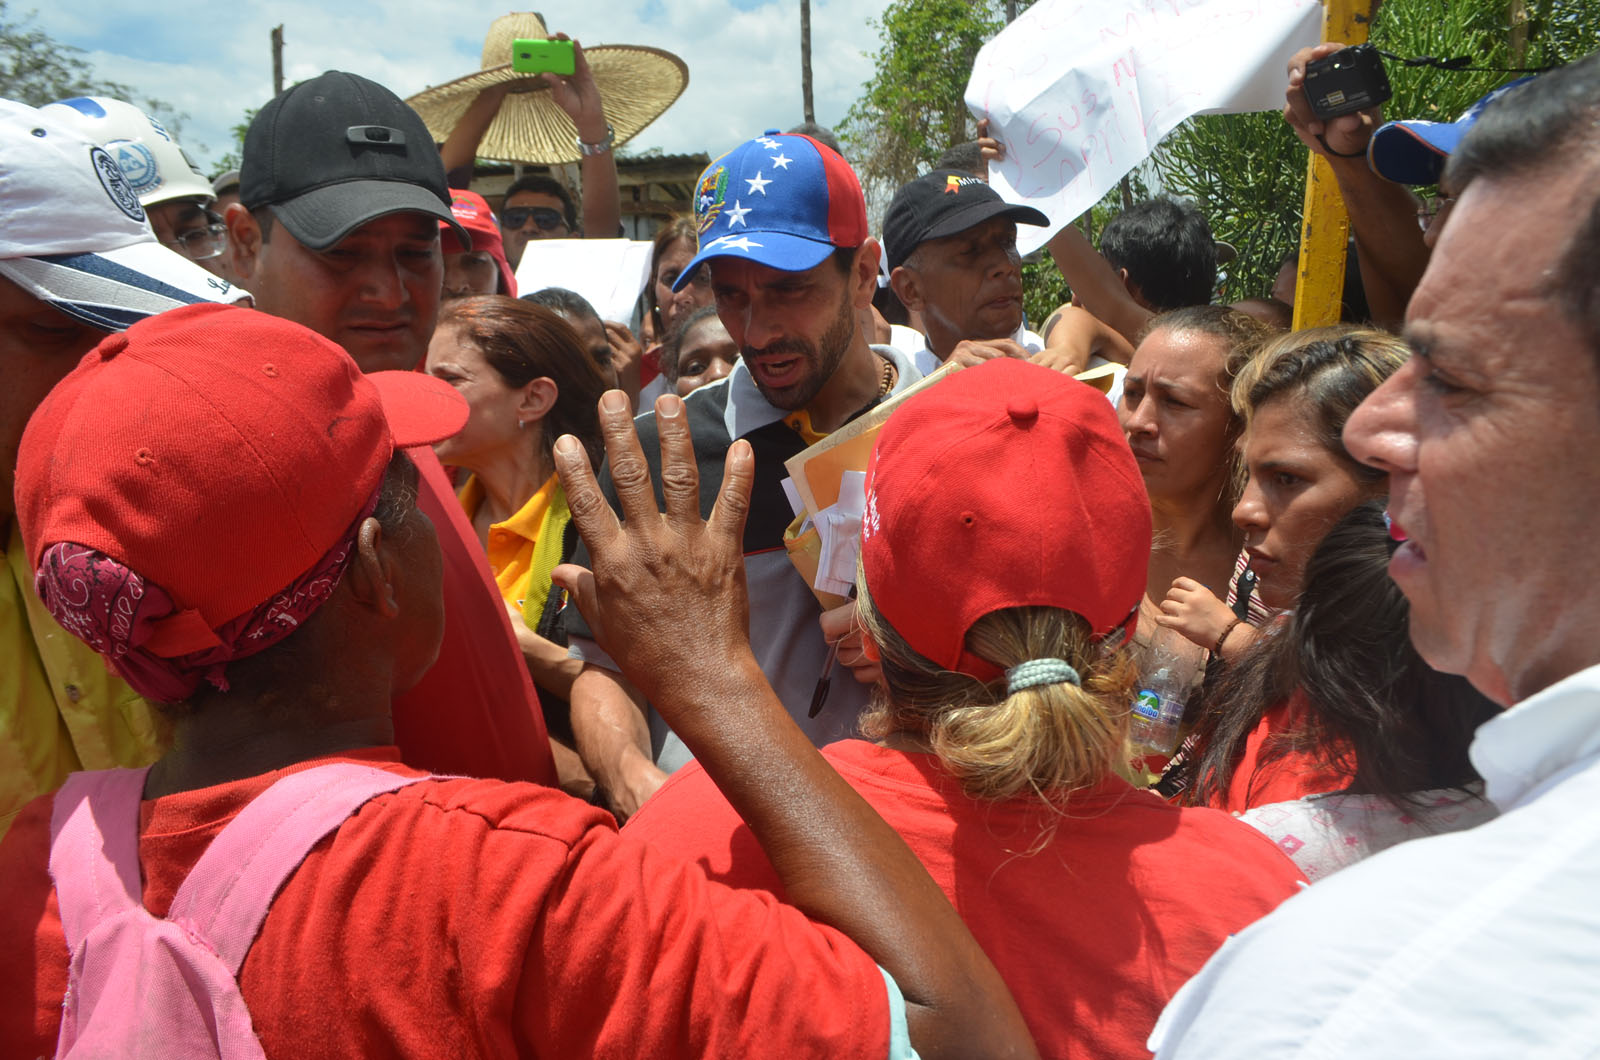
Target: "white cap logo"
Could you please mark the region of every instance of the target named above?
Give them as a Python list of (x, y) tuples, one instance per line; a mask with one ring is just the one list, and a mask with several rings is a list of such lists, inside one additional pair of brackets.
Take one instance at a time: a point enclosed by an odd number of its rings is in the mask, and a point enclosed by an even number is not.
[(137, 195), (144, 195), (161, 185), (161, 177), (155, 158), (149, 149), (136, 141), (125, 140), (112, 142), (105, 145), (108, 151), (112, 153), (119, 167)]
[(137, 222), (145, 222), (145, 216), (136, 194), (115, 160), (102, 148), (93, 145), (90, 149), (90, 159), (102, 186), (111, 200), (126, 216)]

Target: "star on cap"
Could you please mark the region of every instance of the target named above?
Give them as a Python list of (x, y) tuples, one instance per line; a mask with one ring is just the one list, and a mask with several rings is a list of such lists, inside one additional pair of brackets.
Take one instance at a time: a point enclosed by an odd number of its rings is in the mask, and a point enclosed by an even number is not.
[(776, 168), (785, 169), (792, 160), (780, 152), (777, 156), (771, 156), (771, 160)]
[(749, 208), (743, 208), (740, 200), (736, 200), (735, 205), (727, 211), (729, 218), (728, 225), (730, 228), (736, 225), (746, 225), (745, 216), (752, 210)]
[(707, 247), (724, 247), (743, 250), (747, 253), (752, 248), (761, 248), (762, 244), (750, 240), (742, 235), (737, 238), (730, 236), (720, 237), (710, 242)]
[(762, 174), (759, 170), (756, 178), (745, 178), (749, 188), (749, 193), (759, 193), (766, 197), (765, 187), (773, 181), (762, 179)]
[(768, 137), (762, 137), (755, 142), (770, 150), (777, 150), (781, 148), (781, 143)]

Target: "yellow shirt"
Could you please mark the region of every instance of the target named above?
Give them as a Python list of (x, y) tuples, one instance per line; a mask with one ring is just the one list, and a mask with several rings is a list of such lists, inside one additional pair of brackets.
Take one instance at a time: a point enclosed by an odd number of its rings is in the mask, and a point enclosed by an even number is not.
[[(535, 575), (534, 555), (540, 529), (548, 514), (556, 494), (561, 488), (554, 473), (514, 516), (491, 525), (487, 542), (487, 553), (490, 567), (503, 598), (520, 610), (524, 609), (529, 586)], [(474, 517), (484, 498), (482, 487), (475, 475), (469, 477), (457, 497), (470, 520)], [(542, 598), (536, 605), (543, 607)]]
[(59, 786), (69, 773), (80, 770), (144, 766), (160, 756), (170, 741), (170, 728), (162, 716), (108, 669), (99, 655), (56, 623), (33, 590), (33, 578), (16, 524), (11, 521), (0, 558), (0, 836), (24, 803)]

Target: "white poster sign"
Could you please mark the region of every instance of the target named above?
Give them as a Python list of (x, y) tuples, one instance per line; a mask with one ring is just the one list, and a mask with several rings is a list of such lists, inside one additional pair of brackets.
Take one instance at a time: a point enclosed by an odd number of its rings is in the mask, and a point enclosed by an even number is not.
[(626, 323), (630, 320), (634, 305), (644, 287), (649, 270), (652, 242), (621, 239), (575, 239), (529, 240), (516, 273), (519, 294), (527, 294), (548, 287), (566, 288), (584, 296), (594, 307), (603, 320)]
[(1019, 226), (1018, 246), (1025, 254), (1034, 250), (1100, 199), (1178, 124), (1195, 113), (1232, 113), (1282, 108), (1288, 59), (1296, 50), (1318, 42), (1323, 10), (1318, 0), (1040, 0), (980, 50), (964, 99), (974, 115), (990, 119), (990, 133), (1006, 145), (1006, 161), (990, 167), (990, 183), (1007, 201), (1026, 202), (1043, 210), (1052, 219), (1050, 228)]

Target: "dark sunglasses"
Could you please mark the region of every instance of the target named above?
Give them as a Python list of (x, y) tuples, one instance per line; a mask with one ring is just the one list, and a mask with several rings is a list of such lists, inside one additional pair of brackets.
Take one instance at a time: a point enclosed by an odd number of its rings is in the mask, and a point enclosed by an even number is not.
[(560, 211), (546, 207), (510, 207), (504, 209), (502, 214), (504, 227), (509, 230), (523, 229), (530, 217), (541, 230), (550, 231), (566, 224), (565, 219)]

